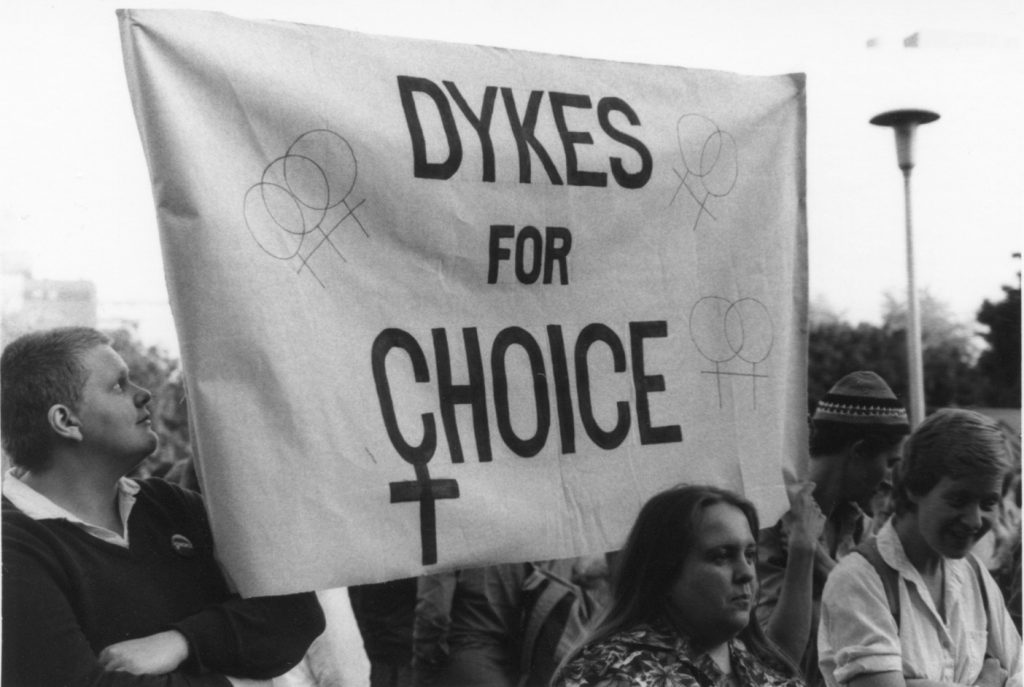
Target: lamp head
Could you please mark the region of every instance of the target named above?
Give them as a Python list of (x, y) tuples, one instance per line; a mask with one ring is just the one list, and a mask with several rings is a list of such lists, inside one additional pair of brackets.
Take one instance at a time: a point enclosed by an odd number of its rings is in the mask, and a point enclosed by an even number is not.
[(872, 118), (869, 123), (879, 126), (888, 126), (894, 128), (897, 150), (898, 165), (902, 171), (907, 172), (914, 167), (914, 133), (918, 125), (928, 123), (939, 119), (939, 115), (932, 111), (917, 109), (903, 109), (884, 112)]

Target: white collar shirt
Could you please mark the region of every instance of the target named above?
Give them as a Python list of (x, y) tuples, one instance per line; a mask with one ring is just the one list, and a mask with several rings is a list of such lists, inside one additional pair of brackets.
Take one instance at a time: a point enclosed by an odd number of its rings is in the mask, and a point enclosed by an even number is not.
[(898, 671), (907, 678), (920, 678), (955, 684), (975, 685), (987, 654), (997, 658), (1010, 675), (1007, 685), (1021, 685), (1021, 639), (1006, 610), (1002, 595), (987, 571), (981, 572), (990, 607), (986, 609), (977, 574), (966, 559), (943, 559), (945, 618), (939, 613), (923, 578), (907, 557), (891, 520), (879, 530), (877, 542), (882, 559), (898, 573), (900, 620), (898, 629), (890, 608), (881, 579), (871, 564), (861, 555), (846, 556), (828, 578), (823, 594), (818, 635), (820, 667), (828, 685), (832, 687), (850, 682), (853, 678), (870, 673)]
[(123, 535), (102, 527), (87, 523), (26, 484), (18, 476), (13, 468), (4, 475), (2, 493), (14, 506), (34, 520), (62, 519), (101, 540), (125, 548), (129, 547), (128, 519), (135, 502), (140, 486), (133, 480), (123, 477), (117, 482), (117, 497)]

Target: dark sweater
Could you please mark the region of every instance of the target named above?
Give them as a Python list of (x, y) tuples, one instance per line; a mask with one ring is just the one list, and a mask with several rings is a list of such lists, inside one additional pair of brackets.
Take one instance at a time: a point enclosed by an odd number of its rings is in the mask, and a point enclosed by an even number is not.
[[(58, 685), (227, 685), (224, 675), (264, 679), (284, 673), (300, 660), (311, 642), (324, 630), (324, 617), (313, 593), (243, 600), (231, 593), (213, 555), (212, 534), (199, 496), (159, 479), (143, 480), (128, 522), (129, 549), (104, 542), (63, 520), (32, 520), (4, 498), (2, 503), (3, 687)], [(136, 676), (121, 672), (105, 672), (97, 662), (98, 653), (110, 644), (167, 630), (176, 629), (187, 638), (191, 657), (176, 672), (161, 676)]]

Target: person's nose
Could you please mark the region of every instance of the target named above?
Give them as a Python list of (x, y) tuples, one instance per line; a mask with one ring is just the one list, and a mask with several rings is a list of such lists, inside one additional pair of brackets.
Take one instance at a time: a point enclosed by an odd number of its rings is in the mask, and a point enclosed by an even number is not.
[(735, 571), (735, 577), (737, 582), (741, 584), (746, 584), (753, 581), (756, 575), (755, 561), (744, 556), (740, 560), (737, 565)]
[(133, 385), (136, 389), (134, 399), (136, 406), (140, 408), (148, 404), (152, 397), (151, 391), (137, 385)]
[(982, 511), (980, 504), (974, 503), (967, 506), (962, 510), (961, 517), (965, 524), (976, 530), (982, 528), (984, 521)]

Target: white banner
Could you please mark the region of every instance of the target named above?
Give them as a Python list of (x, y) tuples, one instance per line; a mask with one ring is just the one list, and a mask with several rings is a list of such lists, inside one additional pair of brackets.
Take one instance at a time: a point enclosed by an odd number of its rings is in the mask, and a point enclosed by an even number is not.
[(370, 36), (331, 28), (242, 20), (205, 12), (131, 10), (119, 12), (128, 82), (152, 178), (168, 285), (187, 381), (200, 474), (222, 561), (244, 594), (261, 594), (326, 588), (496, 562), (564, 557), (619, 548), (640, 505), (653, 493), (678, 482), (713, 483), (744, 492), (769, 522), (786, 507), (780, 469), (806, 453), (806, 357), (805, 100), (803, 75), (767, 77), (572, 58), (485, 47)]

